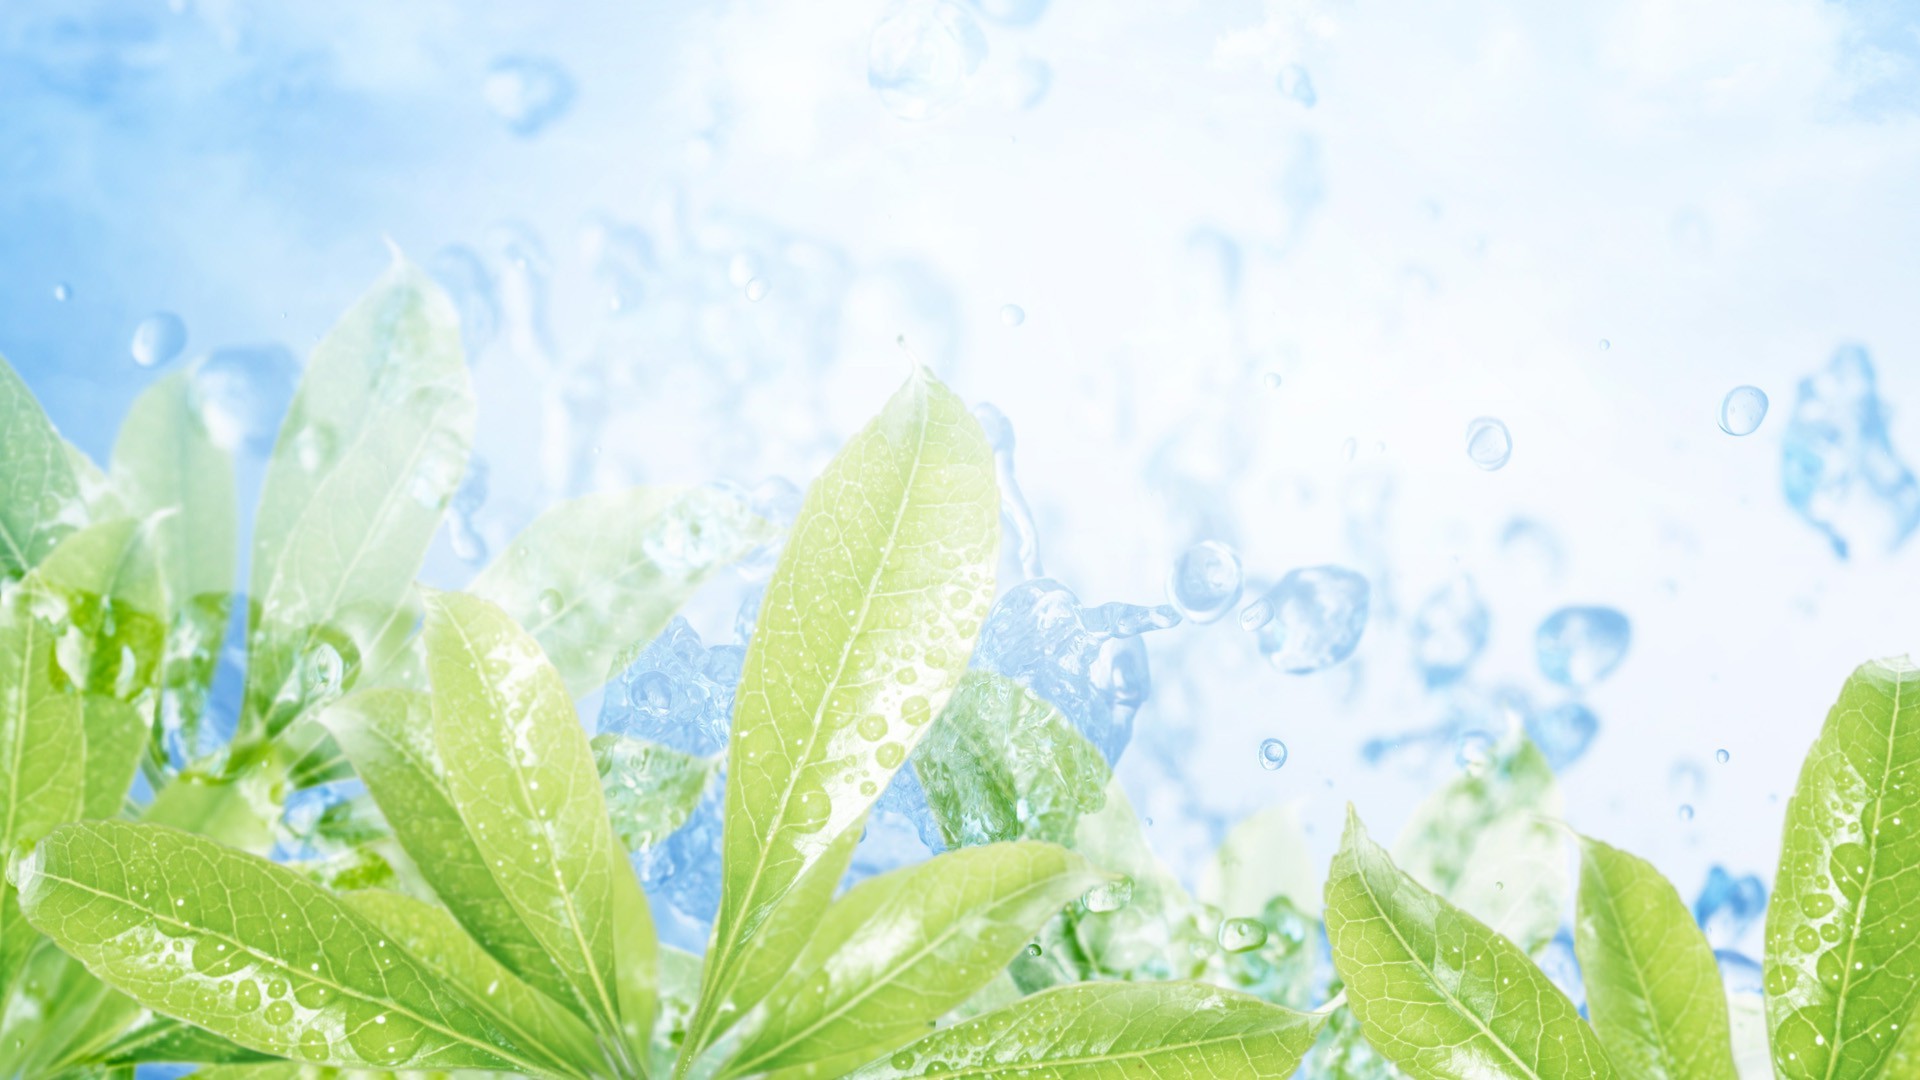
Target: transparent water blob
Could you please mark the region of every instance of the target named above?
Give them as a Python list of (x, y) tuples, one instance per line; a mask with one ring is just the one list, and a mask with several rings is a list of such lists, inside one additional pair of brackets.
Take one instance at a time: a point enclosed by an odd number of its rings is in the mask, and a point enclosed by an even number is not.
[(962, 98), (987, 52), (987, 42), (972, 14), (950, 0), (896, 0), (876, 23), (869, 42), (868, 81), (888, 110), (901, 119), (916, 121), (931, 119), (949, 110)]
[(1219, 946), (1224, 952), (1235, 953), (1247, 952), (1261, 947), (1268, 941), (1267, 927), (1257, 919), (1241, 917), (1224, 919), (1218, 928), (1216, 939)]
[(1242, 629), (1249, 632), (1256, 631), (1267, 624), (1273, 617), (1274, 611), (1271, 603), (1262, 596), (1245, 606), (1240, 613), (1239, 622)]
[(1312, 108), (1317, 102), (1317, 93), (1308, 72), (1301, 64), (1288, 64), (1279, 75), (1278, 86), (1282, 94), (1306, 108)]
[(1759, 428), (1765, 417), (1769, 403), (1766, 394), (1758, 388), (1748, 385), (1741, 385), (1727, 392), (1722, 402), (1719, 415), (1719, 427), (1729, 435), (1744, 436), (1751, 434)]
[(1483, 731), (1469, 731), (1461, 735), (1455, 746), (1455, 762), (1464, 771), (1473, 776), (1483, 776), (1494, 762), (1496, 755), (1496, 741), (1493, 735)]
[(1730, 753), (1726, 748), (1722, 748), (1715, 751), (1715, 758), (1718, 763), (1725, 764), (1730, 761)]
[(1043, 101), (1050, 90), (1053, 76), (1051, 67), (1046, 61), (1026, 56), (1015, 63), (1004, 84), (1004, 96), (1012, 106), (1022, 109), (1033, 109)]
[(1026, 314), (1020, 306), (1012, 304), (1006, 304), (1000, 310), (1000, 317), (1003, 324), (1009, 327), (1018, 327), (1024, 323)]
[(1101, 883), (1088, 890), (1083, 897), (1083, 902), (1088, 911), (1096, 913), (1110, 913), (1121, 909), (1131, 902), (1135, 885), (1130, 877), (1123, 875), (1112, 880)]
[(1511, 436), (1504, 422), (1494, 417), (1478, 417), (1471, 421), (1467, 428), (1466, 445), (1469, 458), (1478, 467), (1487, 471), (1495, 471), (1505, 466), (1510, 459), (1512, 450)]
[(1489, 612), (1471, 578), (1460, 574), (1427, 598), (1415, 613), (1409, 633), (1415, 662), (1428, 686), (1439, 686), (1456, 680), (1464, 674), (1485, 648), (1489, 631)]
[(1678, 808), (1677, 815), (1681, 821), (1686, 822), (1693, 820), (1695, 813), (1694, 807), (1690, 804), (1681, 804)]
[(757, 302), (765, 298), (769, 290), (769, 285), (764, 279), (756, 277), (749, 280), (745, 285), (744, 292), (747, 299), (752, 302)]
[(1290, 753), (1284, 742), (1276, 738), (1267, 738), (1260, 743), (1258, 755), (1261, 767), (1268, 771), (1275, 771), (1284, 766)]
[(462, 340), (470, 362), (494, 340), (501, 322), (500, 304), (494, 279), (479, 255), (467, 245), (452, 245), (437, 252), (427, 263), (427, 270), (448, 293), (458, 311)]
[(1598, 345), (1600, 351), (1608, 351), (1611, 347), (1611, 343), (1609, 339), (1603, 338), (1599, 340)]
[(513, 133), (522, 137), (534, 137), (567, 112), (574, 98), (574, 84), (566, 68), (554, 59), (530, 54), (517, 54), (497, 58), (489, 68), (483, 86), (483, 96), (489, 108)]
[(1279, 390), (1283, 384), (1283, 378), (1279, 373), (1273, 372), (1269, 372), (1262, 376), (1263, 386), (1270, 390)]
[(1342, 566), (1325, 565), (1292, 570), (1262, 598), (1273, 615), (1256, 630), (1260, 649), (1274, 667), (1294, 675), (1321, 671), (1344, 660), (1354, 652), (1363, 634), (1369, 615), (1370, 587), (1366, 577)]
[(63, 281), (55, 283), (52, 290), (52, 295), (55, 301), (63, 303), (71, 299), (73, 294), (71, 286)]
[(299, 363), (288, 349), (277, 345), (218, 349), (195, 364), (190, 379), (190, 396), (212, 441), (223, 449), (263, 454), (270, 450), (281, 419), (291, 400), (299, 374)]
[(179, 355), (185, 346), (187, 338), (186, 326), (178, 315), (165, 311), (150, 314), (138, 324), (131, 339), (130, 352), (135, 363), (142, 367), (154, 367), (170, 362)]
[(1526, 716), (1524, 725), (1528, 735), (1555, 771), (1561, 771), (1583, 756), (1597, 733), (1600, 721), (1590, 708), (1579, 702), (1569, 702)]
[(1604, 679), (1622, 663), (1630, 645), (1631, 625), (1627, 617), (1615, 609), (1597, 606), (1568, 606), (1555, 611), (1542, 622), (1535, 634), (1536, 659), (1541, 672), (1548, 678), (1567, 687), (1582, 688)]
[(1847, 558), (1855, 543), (1870, 542), (1887, 551), (1896, 550), (1920, 525), (1920, 482), (1892, 445), (1886, 423), (1888, 406), (1878, 393), (1876, 373), (1865, 349), (1848, 345), (1838, 350), (1823, 370), (1801, 381), (1783, 444), (1782, 485), (1787, 504), (1827, 537), (1838, 557)]
[(1238, 601), (1242, 593), (1243, 581), (1240, 559), (1231, 548), (1218, 542), (1209, 540), (1192, 545), (1177, 558), (1169, 573), (1166, 587), (1169, 600), (1185, 619), (1200, 624), (1212, 623), (1226, 614)]

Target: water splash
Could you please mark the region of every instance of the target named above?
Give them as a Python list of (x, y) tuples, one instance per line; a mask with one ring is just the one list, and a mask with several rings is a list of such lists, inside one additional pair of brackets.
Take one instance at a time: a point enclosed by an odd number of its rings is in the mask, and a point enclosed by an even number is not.
[(1869, 543), (1890, 552), (1900, 547), (1920, 523), (1920, 484), (1892, 447), (1885, 424), (1885, 406), (1878, 394), (1875, 371), (1865, 348), (1847, 345), (1837, 351), (1825, 369), (1801, 381), (1783, 445), (1782, 486), (1788, 505), (1828, 538), (1837, 556), (1845, 559), (1856, 544)]
[(1324, 670), (1348, 658), (1359, 644), (1369, 617), (1370, 588), (1366, 577), (1343, 567), (1327, 565), (1292, 570), (1261, 599), (1273, 614), (1256, 632), (1260, 650), (1275, 668), (1291, 674), (1306, 674)]
[(961, 100), (987, 53), (987, 42), (973, 16), (966, 9), (945, 0), (899, 0), (887, 9), (875, 26), (869, 42), (868, 81), (888, 110), (903, 120), (924, 121), (945, 113)]
[(1001, 496), (1001, 519), (1003, 530), (1009, 542), (1002, 544), (1002, 565), (998, 580), (1004, 583), (1044, 576), (1037, 528), (1016, 478), (1014, 460), (1015, 436), (1011, 423), (998, 408), (983, 401), (971, 410), (981, 424), (994, 453), (997, 483)]
[(1570, 606), (1555, 611), (1542, 622), (1535, 634), (1535, 652), (1540, 671), (1548, 678), (1562, 685), (1578, 689), (1594, 684), (1610, 675), (1626, 657), (1631, 639), (1631, 624), (1627, 617), (1616, 609), (1597, 606)]

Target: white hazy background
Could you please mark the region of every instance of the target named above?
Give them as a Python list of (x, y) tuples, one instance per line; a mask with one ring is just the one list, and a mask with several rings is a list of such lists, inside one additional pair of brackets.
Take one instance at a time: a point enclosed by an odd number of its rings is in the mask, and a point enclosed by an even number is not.
[[(1574, 825), (1652, 857), (1691, 897), (1712, 862), (1770, 877), (1786, 792), (1838, 685), (1858, 661), (1920, 647), (1920, 543), (1841, 561), (1780, 497), (1780, 446), (1797, 384), (1847, 341), (1872, 351), (1896, 451), (1920, 456), (1920, 14), (1912, 3), (1774, 0), (1586, 3), (1052, 2), (1022, 26), (969, 7), (987, 51), (951, 109), (918, 123), (895, 116), (868, 82), (868, 50), (886, 3), (477, 3), (44, 2), (0, 10), (0, 346), (82, 447), (103, 457), (126, 404), (156, 373), (132, 365), (126, 341), (143, 315), (171, 309), (190, 327), (189, 351), (275, 341), (303, 354), (386, 262), (385, 236), (422, 261), (453, 244), (488, 253), (502, 221), (543, 238), (552, 272), (546, 339), (563, 366), (619, 368), (596, 468), (564, 485), (782, 475), (803, 483), (905, 375), (896, 334), (970, 399), (993, 401), (1010, 417), (1048, 571), (1090, 601), (1162, 602), (1168, 563), (1200, 534), (1151, 469), (1158, 452), (1208, 480), (1209, 517), (1260, 582), (1310, 562), (1355, 563), (1342, 504), (1356, 477), (1390, 480), (1388, 597), (1350, 671), (1296, 679), (1268, 669), (1233, 618), (1151, 636), (1156, 687), (1122, 770), (1166, 855), (1188, 874), (1223, 823), (1276, 800), (1301, 800), (1324, 854), (1349, 799), (1386, 835), (1452, 767), (1450, 753), (1364, 765), (1360, 741), (1436, 723), (1441, 703), (1418, 689), (1406, 654), (1405, 614), (1457, 569), (1472, 573), (1492, 606), (1493, 639), (1475, 681), (1515, 681), (1556, 702), (1532, 666), (1531, 632), (1549, 610), (1574, 601), (1617, 606), (1634, 620), (1627, 662), (1587, 695), (1602, 730), (1563, 780)], [(490, 485), (481, 531), (502, 538), (563, 491), (538, 465), (554, 421), (532, 403), (551, 373), (510, 340), (475, 359)], [(602, 217), (646, 229), (688, 315), (620, 332), (579, 238)], [(676, 274), (685, 259), (725, 266), (728, 227), (837, 252), (847, 276), (808, 322), (781, 304), (819, 292), (803, 260), (766, 270), (767, 300), (751, 303), (736, 280)], [(508, 130), (483, 93), (492, 63), (531, 54), (564, 66), (575, 92), (565, 112), (529, 138)], [(1564, 548), (1561, 574), (1522, 564), (1498, 539), (1516, 515), (1545, 523)], [(1743, 382), (1766, 390), (1773, 410), (1756, 435), (1732, 439), (1715, 426), (1721, 397)], [(1504, 419), (1515, 443), (1508, 467), (1482, 473), (1464, 453), (1465, 424), (1481, 414)], [(1291, 748), (1285, 768), (1261, 770), (1255, 747), (1272, 736)], [(1290, 64), (1311, 74), (1311, 108), (1280, 87)], [(440, 550), (429, 572), (455, 584), (470, 569)], [(1036, 61), (1051, 71), (1043, 97), (1026, 107)], [(731, 617), (718, 603), (695, 621), (717, 635)], [(716, 350), (745, 360), (703, 368)]]

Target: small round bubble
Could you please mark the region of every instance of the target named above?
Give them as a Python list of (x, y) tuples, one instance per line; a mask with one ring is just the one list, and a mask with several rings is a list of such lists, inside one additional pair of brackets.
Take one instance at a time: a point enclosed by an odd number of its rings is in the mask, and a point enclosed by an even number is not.
[(1202, 624), (1214, 622), (1231, 610), (1241, 596), (1243, 584), (1241, 564), (1238, 556), (1231, 548), (1215, 541), (1204, 541), (1190, 547), (1179, 556), (1170, 570), (1166, 588), (1169, 600), (1185, 619)]
[(1715, 758), (1718, 763), (1725, 764), (1730, 761), (1730, 753), (1726, 748), (1722, 748), (1715, 751)]
[(1479, 417), (1470, 422), (1467, 429), (1466, 440), (1467, 454), (1475, 466), (1487, 471), (1495, 471), (1505, 466), (1510, 459), (1512, 450), (1511, 436), (1504, 422), (1494, 417)]
[(1261, 767), (1268, 771), (1276, 771), (1287, 762), (1289, 752), (1284, 742), (1276, 738), (1269, 738), (1262, 741), (1259, 747), (1258, 758)]
[(1024, 323), (1026, 316), (1024, 309), (1017, 305), (1007, 304), (1000, 309), (1000, 318), (1003, 324), (1008, 327), (1018, 327)]
[(1741, 385), (1730, 390), (1723, 399), (1720, 410), (1719, 425), (1725, 433), (1735, 436), (1745, 436), (1751, 434), (1759, 428), (1766, 415), (1769, 403), (1766, 394), (1758, 388), (1748, 385)]
[(187, 333), (184, 322), (174, 313), (161, 311), (150, 315), (141, 321), (135, 329), (130, 345), (130, 352), (135, 363), (142, 367), (152, 367), (167, 363), (179, 355), (186, 343)]
[(746, 298), (752, 302), (758, 302), (766, 297), (769, 290), (768, 283), (762, 278), (753, 278), (747, 282), (744, 291)]
[(1695, 813), (1694, 807), (1690, 804), (1681, 804), (1678, 809), (1677, 815), (1680, 820), (1684, 822), (1693, 820)]

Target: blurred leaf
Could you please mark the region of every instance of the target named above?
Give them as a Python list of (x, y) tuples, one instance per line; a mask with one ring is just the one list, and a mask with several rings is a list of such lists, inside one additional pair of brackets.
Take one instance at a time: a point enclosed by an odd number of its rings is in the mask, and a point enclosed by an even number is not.
[(873, 422), (847, 444), (810, 489), (767, 590), (737, 691), (729, 759), (722, 888), (700, 1009), (692, 1028), (690, 1051), (702, 1049), (723, 1021), (722, 1003), (743, 1011), (754, 1003), (736, 997), (742, 957), (773, 911), (800, 880), (864, 814), (943, 706), (966, 665), (992, 596), (999, 512), (991, 448), (964, 402), (923, 370), (915, 373)]
[(1402, 870), (1533, 954), (1550, 941), (1563, 922), (1572, 891), (1563, 834), (1554, 822), (1562, 815), (1561, 798), (1550, 765), (1534, 744), (1517, 734), (1495, 748), (1491, 761), (1478, 771), (1462, 773), (1418, 807), (1395, 845), (1395, 860)]
[[(1183, 979), (1201, 976), (1213, 945), (1211, 935), (1200, 930), (1198, 905), (1149, 845), (1138, 818), (1117, 780), (1110, 781), (1102, 808), (1079, 819), (1073, 847), (1098, 869), (1124, 876), (1129, 895), (1115, 911), (1071, 911), (1064, 919), (1071, 925), (1071, 950), (1065, 942), (1042, 942), (1042, 963), (1066, 962), (1076, 950), (1087, 966), (1076, 977)], [(1022, 977), (1030, 966), (1023, 958), (1015, 976), (1028, 986), (1036, 985)]]
[(1000, 972), (1049, 918), (1102, 880), (1083, 859), (1053, 844), (1018, 841), (961, 849), (861, 882), (828, 908), (793, 969), (766, 999), (764, 1017), (724, 1075), (775, 1074), (785, 1077), (832, 1077), (905, 1043), (965, 1001)]
[(461, 593), (428, 594), (424, 638), (432, 695), (433, 739), (445, 768), (445, 789), (500, 892), (564, 977), (582, 1014), (605, 1034), (620, 1031), (614, 922), (615, 871), (631, 875), (624, 858), (616, 854), (608, 811), (589, 745), (564, 684), (532, 639), (493, 604)]
[(967, 671), (932, 730), (912, 757), (914, 770), (948, 848), (1025, 838), (1064, 844), (1071, 842), (1078, 817), (1101, 808), (1110, 769), (1098, 751), (1050, 704), (1019, 684), (991, 672)]
[(131, 1028), (105, 1048), (93, 1059), (96, 1063), (109, 1066), (122, 1066), (154, 1063), (171, 1064), (222, 1064), (249, 1063), (279, 1060), (272, 1055), (241, 1046), (221, 1036), (176, 1019), (150, 1014), (145, 1020)]
[(190, 398), (190, 375), (181, 371), (157, 381), (136, 399), (115, 441), (112, 463), (113, 485), (129, 514), (147, 521), (147, 533), (165, 595), (166, 646), (161, 676), (162, 698), (158, 714), (179, 729), (179, 738), (190, 751), (198, 748), (207, 695), (227, 631), (237, 571), (238, 512), (232, 457), (212, 443)]
[(553, 1065), (474, 1011), (462, 995), (327, 891), (283, 867), (190, 834), (155, 825), (103, 821), (63, 826), (44, 840), (19, 872), (22, 908), (29, 920), (102, 979), (155, 1011), (179, 1017), (261, 1052), (343, 1067), (471, 1068), (553, 1073)]
[(1285, 898), (1295, 910), (1317, 919), (1321, 911), (1321, 874), (1309, 847), (1294, 804), (1278, 804), (1256, 812), (1231, 828), (1212, 859), (1203, 867), (1196, 898), (1229, 916), (1254, 916), (1262, 912), (1275, 897)]
[(123, 809), (149, 733), (148, 720), (134, 706), (111, 697), (90, 694), (83, 699), (82, 708), (86, 747), (83, 807), (81, 816), (89, 818), (114, 817)]
[(31, 392), (4, 358), (0, 358), (0, 582), (17, 579), (42, 560), (65, 533), (84, 523), (85, 518), (73, 461), (68, 449)]
[(1913, 949), (1920, 908), (1920, 806), (1920, 671), (1903, 660), (1864, 663), (1847, 681), (1804, 762), (1794, 794), (1789, 801), (1775, 889), (1767, 910), (1765, 981), (1774, 1065), (1784, 1078), (1869, 1078), (1883, 1075), (1901, 1026), (1908, 1024), (1920, 1000), (1920, 950)]
[(1371, 1047), (1417, 1080), (1454, 1077), (1575, 1080), (1616, 1076), (1599, 1041), (1568, 999), (1518, 946), (1418, 884), (1370, 840), (1350, 810), (1346, 835), (1327, 882), (1325, 911), (1334, 964), (1346, 987), (1347, 1001)]
[(707, 786), (720, 768), (717, 761), (685, 754), (635, 738), (617, 734), (601, 734), (590, 741), (616, 835), (627, 850), (636, 852), (662, 841), (689, 819)]
[(1247, 1080), (1287, 1080), (1312, 1042), (1320, 1019), (1200, 983), (1083, 983), (1049, 990), (983, 1016), (948, 1027), (848, 1075), (853, 1080), (913, 1077), (983, 1077), (1013, 1075), (1027, 1069), (1041, 1075), (1107, 1080), (1128, 1080), (1139, 1077), (1235, 1077)]
[(1724, 987), (1710, 946), (1674, 887), (1647, 862), (1593, 839), (1582, 837), (1576, 947), (1592, 1023), (1615, 1066), (1631, 1076), (1655, 1080), (1734, 1080)]
[(618, 658), (657, 637), (670, 618), (708, 578), (769, 538), (772, 528), (738, 499), (716, 489), (636, 488), (584, 496), (552, 507), (527, 526), (498, 559), (475, 578), (468, 591), (501, 607), (535, 638), (576, 697), (605, 685)]
[(364, 659), (406, 595), (467, 464), (475, 409), (453, 304), (425, 273), (400, 261), (336, 324), (312, 355), (270, 458), (255, 522), (243, 735), (276, 734), (311, 705), (352, 685)]

